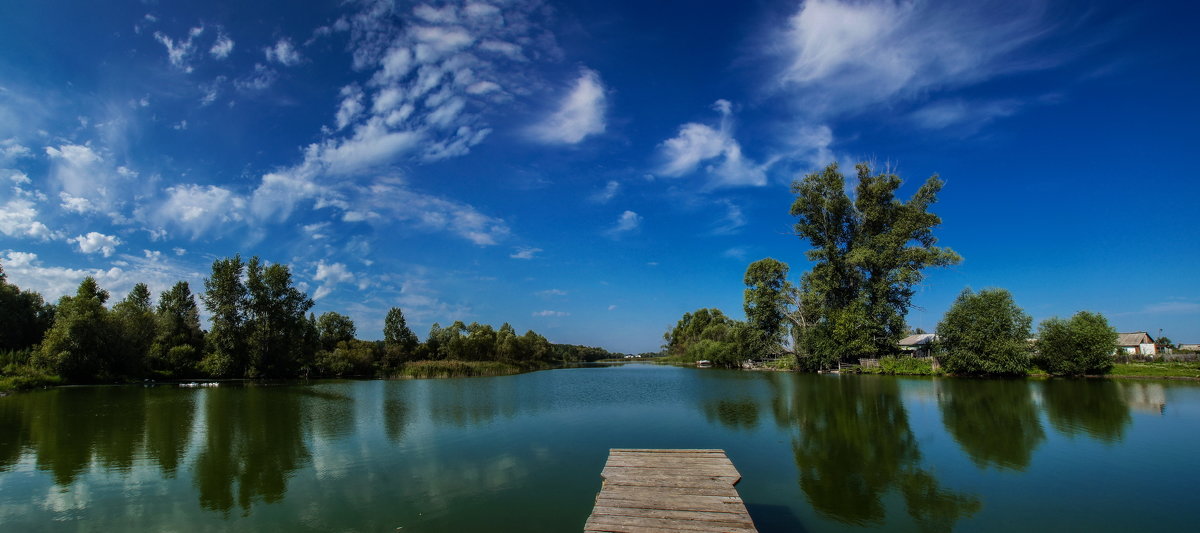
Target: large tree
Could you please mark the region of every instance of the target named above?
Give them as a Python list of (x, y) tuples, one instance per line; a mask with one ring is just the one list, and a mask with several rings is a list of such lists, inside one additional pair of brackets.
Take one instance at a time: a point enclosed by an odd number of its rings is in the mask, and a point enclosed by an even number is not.
[(31, 348), (39, 342), (54, 321), (54, 306), (46, 304), (41, 295), (36, 292), (27, 290), (23, 291), (16, 286), (8, 283), (6, 275), (0, 265), (0, 351), (21, 350)]
[(202, 363), (203, 370), (211, 375), (222, 377), (243, 377), (247, 370), (245, 331), (247, 290), (243, 280), (244, 264), (238, 254), (231, 258), (219, 259), (212, 262), (212, 275), (204, 280), (205, 291), (201, 298), (210, 315), (211, 328), (206, 338), (205, 353)]
[(103, 306), (109, 296), (108, 292), (100, 288), (95, 279), (89, 276), (82, 281), (74, 296), (65, 296), (60, 300), (54, 323), (46, 335), (35, 358), (35, 364), (74, 382), (106, 380), (113, 377), (111, 359), (113, 354), (114, 330), (108, 309)]
[(935, 175), (929, 178), (906, 203), (896, 199), (896, 193), (902, 182), (898, 176), (889, 172), (874, 174), (868, 164), (857, 164), (858, 182), (853, 198), (847, 194), (845, 178), (835, 163), (792, 184), (792, 190), (797, 195), (790, 212), (799, 219), (794, 227), (797, 235), (809, 241), (812, 246), (806, 256), (816, 264), (802, 278), (802, 289), (817, 305), (810, 345), (822, 365), (860, 355), (891, 353), (905, 328), (904, 317), (910, 307), (915, 285), (923, 279), (923, 270), (928, 267), (953, 265), (962, 259), (949, 248), (936, 246), (933, 228), (940, 224), (940, 218), (929, 211), (944, 183)]
[(202, 356), (204, 341), (204, 334), (201, 328), (197, 304), (187, 282), (179, 281), (170, 289), (161, 294), (155, 314), (157, 325), (157, 334), (151, 347), (149, 362), (150, 370), (170, 376), (190, 375), (195, 372)]
[(745, 314), (750, 327), (761, 332), (763, 339), (768, 343), (767, 350), (777, 349), (783, 340), (785, 331), (784, 322), (788, 312), (788, 304), (787, 293), (792, 290), (787, 278), (789, 268), (787, 264), (768, 257), (750, 264), (747, 269), (744, 278), (745, 288), (743, 297)]
[(969, 288), (962, 291), (937, 327), (939, 359), (947, 372), (965, 375), (1025, 375), (1031, 366), (1031, 352), (1028, 340), (1030, 334), (1031, 318), (1016, 304), (1008, 291), (1001, 289), (986, 289), (974, 294)]
[(120, 337), (115, 339), (114, 370), (116, 374), (127, 376), (140, 376), (144, 374), (147, 367), (151, 346), (157, 334), (157, 326), (148, 287), (143, 283), (137, 283), (123, 300), (113, 306), (112, 317)]
[(245, 286), (248, 294), (246, 319), (248, 363), (246, 370), (247, 377), (286, 377), (294, 375), (308, 364), (313, 354), (307, 352), (308, 344), (304, 342), (307, 324), (306, 314), (315, 303), (308, 295), (294, 287), (291, 273), (287, 266), (276, 263), (267, 266), (257, 257), (253, 257), (246, 265), (247, 278)]
[(1080, 311), (1067, 321), (1056, 317), (1045, 320), (1039, 326), (1038, 348), (1040, 365), (1050, 374), (1076, 376), (1088, 374), (1105, 374), (1112, 370), (1118, 334), (1108, 323), (1103, 314)]

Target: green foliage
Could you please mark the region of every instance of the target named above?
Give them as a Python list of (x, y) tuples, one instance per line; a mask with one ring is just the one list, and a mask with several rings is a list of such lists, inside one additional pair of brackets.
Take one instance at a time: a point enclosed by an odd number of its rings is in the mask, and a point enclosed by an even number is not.
[(787, 311), (786, 293), (791, 289), (786, 279), (789, 268), (786, 264), (771, 258), (766, 258), (750, 264), (747, 269), (743, 281), (748, 288), (744, 290), (743, 301), (745, 315), (749, 326), (761, 332), (767, 342), (774, 348), (782, 343), (784, 332), (784, 322)]
[(157, 326), (148, 287), (143, 283), (137, 283), (124, 300), (114, 305), (111, 315), (115, 327), (113, 372), (117, 375), (131, 377), (143, 375), (147, 369), (150, 350), (157, 335)]
[(382, 355), (382, 347), (376, 343), (353, 339), (339, 341), (332, 350), (319, 352), (317, 356), (317, 367), (320, 374), (326, 376), (340, 377), (353, 376), (373, 376), (376, 372), (376, 367)]
[(547, 367), (545, 363), (527, 363), (519, 364), (494, 361), (460, 361), (456, 360), (436, 361), (423, 360), (405, 363), (394, 377), (411, 378), (438, 378), (461, 377), (474, 377), (508, 375)]
[(718, 308), (703, 308), (691, 313), (685, 313), (673, 329), (664, 334), (665, 350), (668, 356), (680, 356), (685, 354), (690, 345), (704, 339), (722, 342), (729, 341), (729, 331), (736, 322), (724, 315)]
[(0, 351), (28, 349), (38, 343), (53, 323), (55, 310), (54, 306), (46, 304), (40, 294), (32, 291), (22, 291), (16, 286), (9, 283), (2, 267), (0, 267)]
[(333, 350), (341, 343), (353, 341), (356, 335), (356, 327), (351, 318), (345, 315), (330, 311), (322, 314), (317, 320), (320, 343), (323, 350)]
[(1016, 305), (1008, 291), (1001, 289), (986, 289), (974, 294), (968, 287), (961, 293), (945, 315), (937, 330), (939, 338), (936, 348), (945, 371), (952, 374), (967, 375), (1026, 375), (1030, 369), (1031, 358), (1028, 340), (1030, 334), (1031, 318)]
[(1039, 325), (1038, 358), (1039, 366), (1054, 375), (1080, 376), (1086, 374), (1105, 374), (1112, 370), (1113, 364), (1113, 354), (1116, 348), (1117, 333), (1101, 314), (1081, 311), (1067, 321), (1056, 317), (1045, 320)]
[(802, 366), (813, 368), (828, 367), (831, 361), (846, 360), (862, 355), (888, 354), (896, 351), (895, 344), (904, 331), (904, 317), (910, 305), (915, 285), (923, 279), (923, 269), (934, 266), (946, 266), (958, 263), (962, 259), (949, 248), (938, 247), (932, 231), (942, 220), (928, 211), (944, 183), (935, 174), (906, 202), (897, 201), (895, 194), (902, 182), (897, 175), (886, 173), (872, 175), (869, 165), (858, 164), (858, 182), (853, 200), (846, 194), (844, 178), (836, 163), (793, 183), (792, 190), (797, 195), (790, 212), (799, 219), (794, 228), (797, 234), (812, 244), (806, 256), (816, 265), (802, 277), (801, 290), (811, 295), (816, 325), (805, 342), (816, 361), (801, 361)]
[[(392, 307), (387, 313), (384, 323), (384, 368), (397, 368), (402, 363), (413, 358), (419, 344), (416, 334), (407, 326), (405, 316), (400, 308)], [(512, 328), (506, 324), (510, 332)]]
[(246, 342), (246, 324), (247, 290), (242, 280), (244, 265), (239, 254), (231, 258), (219, 259), (212, 262), (212, 275), (204, 280), (205, 291), (201, 298), (210, 315), (211, 329), (206, 337), (205, 352), (201, 367), (204, 372), (215, 377), (243, 377), (247, 372)]
[(104, 306), (110, 294), (100, 288), (93, 277), (88, 276), (80, 285), (74, 297), (63, 297), (60, 301), (53, 325), (47, 333), (33, 362), (39, 368), (74, 382), (82, 382), (113, 379), (114, 329), (108, 311)]
[(246, 377), (288, 377), (296, 374), (312, 356), (307, 345), (303, 342), (306, 324), (305, 315), (314, 304), (311, 298), (294, 287), (290, 271), (287, 266), (276, 263), (265, 267), (259, 257), (254, 257), (246, 265), (247, 276), (246, 287), (248, 296), (246, 317), (247, 345)]
[(194, 297), (187, 282), (179, 281), (170, 289), (162, 293), (154, 316), (157, 326), (157, 334), (150, 348), (149, 367), (152, 372), (166, 376), (189, 376), (197, 373), (204, 346), (204, 334), (201, 328), (198, 308)]

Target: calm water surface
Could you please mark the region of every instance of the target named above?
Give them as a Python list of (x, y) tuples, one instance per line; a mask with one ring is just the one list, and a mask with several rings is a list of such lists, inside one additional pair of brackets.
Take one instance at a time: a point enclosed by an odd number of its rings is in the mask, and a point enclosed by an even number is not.
[(1080, 530), (1095, 531), (1190, 531), (1200, 519), (1196, 482), (1200, 475), (1200, 383), (1164, 381), (1017, 381), (797, 375), (638, 365), (553, 370), (508, 377), (435, 380), (330, 382), (189, 389), (170, 387), (72, 387), (0, 397), (0, 528), (6, 531), (91, 530), (470, 531), (579, 531), (590, 511), (609, 448), (724, 448), (744, 477), (738, 487), (760, 531), (943, 531)]

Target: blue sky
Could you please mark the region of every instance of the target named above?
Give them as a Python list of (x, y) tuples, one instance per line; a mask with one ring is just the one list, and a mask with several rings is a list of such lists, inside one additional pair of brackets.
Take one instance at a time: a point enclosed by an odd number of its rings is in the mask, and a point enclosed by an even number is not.
[(238, 252), (288, 264), (321, 311), (337, 310), (355, 318), (362, 338), (379, 338), (386, 309), (399, 305), (422, 337), (433, 322), (476, 321), (539, 331), (552, 340), (634, 352), (658, 349), (662, 333), (685, 311), (714, 306), (741, 317), (742, 273), (749, 262), (771, 255), (804, 272), (806, 244), (791, 234), (789, 182), (829, 162), (891, 164), (905, 180), (905, 195), (935, 172), (947, 181), (935, 210), (944, 220), (937, 236), (965, 258), (960, 266), (931, 272), (919, 289), (908, 322), (930, 331), (963, 287), (1006, 287), (1036, 320), (1086, 309), (1105, 313), (1116, 328), (1200, 343), (1200, 229), (1192, 154), (1200, 147), (1197, 9), (1184, 2), (911, 1), (595, 2), (66, 2), (6, 2), (0, 9), (0, 261), (13, 283), (57, 299), (91, 274), (119, 298), (140, 280), (157, 292), (184, 278), (198, 291), (213, 259)]

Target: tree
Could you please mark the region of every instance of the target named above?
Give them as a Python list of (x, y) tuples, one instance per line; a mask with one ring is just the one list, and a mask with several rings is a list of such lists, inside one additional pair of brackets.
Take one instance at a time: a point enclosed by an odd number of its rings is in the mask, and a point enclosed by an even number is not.
[(940, 218), (928, 211), (944, 183), (936, 175), (929, 178), (907, 202), (898, 201), (894, 196), (901, 183), (900, 177), (890, 173), (874, 174), (868, 164), (857, 164), (858, 182), (853, 200), (846, 194), (844, 178), (836, 163), (793, 183), (792, 191), (797, 195), (790, 212), (799, 219), (794, 228), (797, 235), (809, 241), (813, 247), (806, 256), (816, 264), (802, 278), (801, 290), (812, 295), (815, 315), (813, 336), (819, 340), (809, 345), (820, 350), (814, 356), (839, 360), (863, 354), (893, 353), (896, 349), (895, 343), (904, 331), (904, 317), (910, 305), (914, 286), (923, 279), (923, 268), (956, 264), (962, 259), (949, 248), (938, 247), (932, 229), (941, 223)]
[(247, 343), (246, 377), (286, 377), (295, 375), (306, 365), (304, 337), (307, 323), (304, 317), (314, 303), (307, 295), (294, 287), (290, 271), (287, 266), (278, 263), (267, 266), (257, 257), (253, 257), (246, 265), (247, 278), (245, 286), (248, 294), (246, 319)]
[(150, 291), (144, 283), (137, 283), (131, 290), (125, 299), (115, 304), (112, 310), (112, 318), (118, 334), (115, 339), (113, 372), (118, 375), (127, 376), (142, 376), (147, 368), (151, 346), (157, 336), (155, 316), (152, 308)]
[(1039, 325), (1039, 338), (1037, 344), (1039, 354), (1039, 363), (1049, 374), (1078, 376), (1086, 374), (1105, 374), (1112, 370), (1113, 362), (1113, 354), (1116, 348), (1117, 333), (1102, 315), (1085, 311), (1080, 311), (1067, 321), (1056, 317), (1045, 320)]
[(356, 327), (351, 318), (345, 315), (330, 311), (322, 314), (317, 320), (320, 342), (324, 350), (334, 350), (339, 343), (353, 341), (356, 335)]
[(703, 308), (696, 311), (684, 314), (674, 328), (664, 334), (665, 346), (668, 355), (675, 356), (685, 354), (691, 344), (705, 339), (720, 342), (725, 342), (729, 340), (729, 331), (734, 325), (735, 321), (723, 314), (718, 308)]
[(81, 283), (75, 296), (64, 296), (60, 301), (54, 323), (46, 335), (34, 360), (36, 365), (61, 376), (66, 380), (76, 382), (104, 380), (112, 377), (111, 364), (113, 329), (108, 310), (103, 306), (109, 296), (108, 292), (100, 288), (93, 277), (88, 276)]
[(27, 290), (22, 292), (17, 286), (8, 283), (6, 275), (0, 265), (0, 352), (14, 350), (25, 350), (31, 348), (41, 340), (54, 321), (54, 306), (46, 304), (39, 293)]
[(419, 342), (412, 330), (408, 329), (408, 324), (404, 319), (404, 312), (398, 307), (392, 307), (388, 312), (388, 317), (383, 319), (383, 343), (386, 348), (392, 349), (401, 355), (400, 359), (405, 360), (411, 357), (416, 350), (416, 346)]
[(787, 312), (787, 303), (786, 295), (791, 286), (787, 281), (788, 265), (772, 258), (766, 258), (750, 264), (745, 272), (744, 281), (748, 288), (744, 290), (744, 310), (750, 327), (761, 332), (768, 345), (767, 350), (777, 349), (784, 339), (784, 322)]
[(217, 377), (235, 376), (240, 377), (245, 375), (247, 366), (246, 355), (245, 329), (247, 291), (242, 279), (244, 264), (238, 254), (231, 258), (215, 260), (212, 265), (212, 275), (204, 280), (205, 292), (201, 298), (210, 315), (211, 328), (206, 338), (205, 354), (200, 366), (207, 373)]
[(948, 373), (968, 375), (1024, 375), (1028, 372), (1031, 360), (1028, 339), (1030, 335), (1031, 318), (1016, 305), (1010, 293), (1002, 289), (985, 289), (976, 294), (968, 288), (963, 290), (947, 312), (936, 330), (939, 340), (936, 346), (942, 365)]
[(150, 370), (169, 376), (177, 376), (190, 375), (196, 371), (203, 353), (204, 341), (204, 334), (201, 328), (198, 309), (195, 299), (186, 281), (179, 281), (170, 289), (162, 293), (155, 314), (157, 333), (150, 350), (149, 363)]

